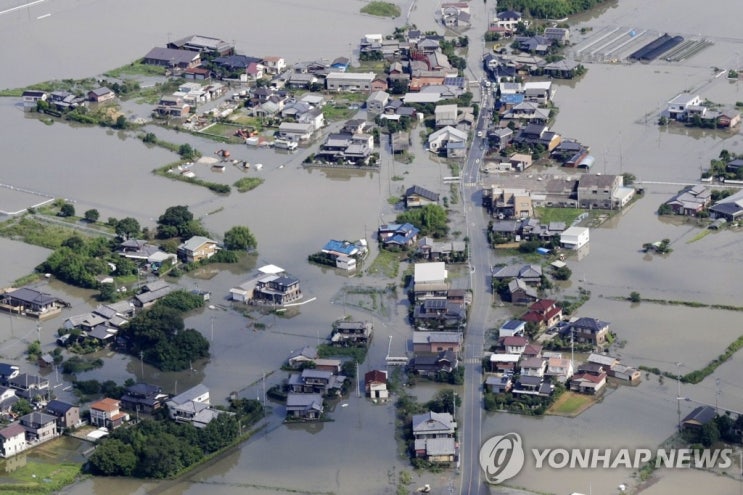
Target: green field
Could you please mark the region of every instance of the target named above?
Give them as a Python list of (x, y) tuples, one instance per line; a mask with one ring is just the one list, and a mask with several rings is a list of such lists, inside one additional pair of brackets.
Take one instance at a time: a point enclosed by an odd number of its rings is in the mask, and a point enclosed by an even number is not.
[[(52, 493), (73, 482), (80, 475), (81, 464), (62, 463), (58, 464), (29, 461), (13, 469), (11, 465), (17, 459), (11, 458), (5, 461), (6, 471), (11, 468), (10, 472), (4, 473), (0, 479), (0, 494), (7, 495), (23, 494), (27, 495), (46, 494)], [(26, 454), (21, 454), (18, 459), (24, 459)]]
[(558, 399), (549, 409), (546, 414), (550, 414), (564, 416), (576, 416), (592, 405), (595, 401), (594, 397), (587, 395), (566, 391)]
[(574, 220), (581, 214), (585, 212), (585, 210), (578, 208), (561, 208), (539, 207), (535, 209), (535, 214), (542, 224), (547, 224), (550, 222), (564, 222), (568, 225), (571, 225)]
[(378, 274), (391, 278), (397, 278), (399, 271), (400, 258), (401, 254), (388, 251), (380, 251), (366, 272), (371, 275)]
[(261, 185), (265, 181), (261, 178), (249, 177), (244, 177), (235, 182), (233, 186), (237, 188), (238, 192), (247, 192)]
[(165, 68), (160, 66), (142, 64), (142, 63), (138, 61), (106, 72), (104, 75), (108, 77), (119, 78), (125, 75), (134, 76), (134, 75), (151, 76), (165, 76)]
[(401, 11), (399, 7), (392, 3), (381, 1), (373, 1), (361, 8), (361, 13), (383, 17), (390, 17), (395, 18), (401, 16)]

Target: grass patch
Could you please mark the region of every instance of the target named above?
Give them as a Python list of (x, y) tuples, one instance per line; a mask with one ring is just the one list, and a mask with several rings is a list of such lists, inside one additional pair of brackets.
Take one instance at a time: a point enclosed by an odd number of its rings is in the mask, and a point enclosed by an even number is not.
[(399, 272), (400, 258), (401, 253), (381, 250), (366, 272), (371, 275), (378, 274), (391, 278), (397, 278)]
[(81, 466), (77, 464), (66, 463), (62, 464), (51, 464), (29, 461), (24, 465), (4, 475), (4, 481), (0, 486), (0, 494), (50, 494), (74, 482), (80, 474)]
[(589, 407), (595, 402), (592, 396), (567, 391), (562, 394), (548, 410), (547, 414), (573, 417), (579, 414)]
[(123, 75), (136, 76), (136, 75), (143, 76), (165, 76), (165, 68), (160, 66), (144, 64), (139, 60), (118, 68), (105, 72), (104, 75), (108, 77), (117, 78), (121, 79)]
[(325, 105), (322, 110), (326, 120), (330, 121), (343, 120), (348, 119), (355, 114), (356, 110), (349, 109), (346, 105), (340, 104), (332, 104), (328, 105)]
[(687, 244), (689, 244), (702, 239), (711, 233), (711, 230), (707, 229), (704, 229), (687, 242)]
[(361, 13), (383, 17), (390, 17), (395, 18), (401, 15), (400, 7), (392, 3), (380, 1), (372, 1), (360, 9)]
[(264, 182), (263, 178), (245, 177), (240, 179), (234, 183), (234, 187), (241, 193), (249, 191), (256, 188)]
[(537, 207), (535, 210), (535, 214), (542, 224), (547, 224), (550, 222), (565, 222), (566, 225), (571, 225), (574, 220), (580, 215), (586, 211), (578, 208), (563, 208)]
[(174, 180), (177, 180), (204, 187), (218, 194), (229, 194), (231, 190), (230, 186), (226, 184), (222, 184), (208, 181), (195, 177), (188, 177), (176, 172), (168, 172), (171, 170), (177, 168), (177, 166), (186, 162), (185, 160), (178, 162), (172, 163), (156, 169), (152, 172), (157, 175)]
[(235, 131), (241, 127), (236, 124), (215, 123), (198, 132), (199, 134), (219, 138), (228, 142), (236, 144), (242, 144), (244, 140), (236, 136), (235, 135)]
[(0, 225), (0, 236), (1, 236), (50, 249), (58, 249), (66, 239), (73, 235), (79, 233), (75, 229), (46, 223), (40, 221), (31, 216), (25, 216), (12, 219)]

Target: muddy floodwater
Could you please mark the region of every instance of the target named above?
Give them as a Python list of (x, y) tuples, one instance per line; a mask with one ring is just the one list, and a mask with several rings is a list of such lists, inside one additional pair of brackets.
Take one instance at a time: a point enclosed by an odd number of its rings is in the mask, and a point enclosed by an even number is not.
[[(150, 228), (167, 206), (186, 205), (217, 238), (233, 225), (248, 225), (259, 241), (259, 254), (239, 267), (211, 267), (180, 279), (180, 286), (212, 291), (212, 306), (190, 316), (185, 323), (211, 340), (211, 357), (180, 373), (162, 373), (129, 356), (104, 353), (105, 366), (77, 378), (124, 381), (128, 378), (155, 383), (171, 394), (204, 382), (217, 404), (234, 391), (243, 397), (264, 399), (263, 390), (287, 377), (279, 366), (291, 350), (320, 341), (328, 336), (333, 320), (347, 316), (374, 321), (375, 339), (360, 373), (383, 366), (389, 347), (393, 355), (406, 351), (410, 335), (402, 277), (392, 280), (366, 274), (355, 276), (309, 264), (306, 257), (332, 238), (371, 238), (379, 223), (395, 220), (396, 210), (387, 201), (414, 183), (449, 196), (447, 165), (427, 156), (414, 129), (414, 163), (393, 163), (384, 149), (379, 170), (359, 171), (308, 169), (300, 164), (313, 147), (287, 154), (228, 145), (233, 158), (264, 166), (246, 172), (230, 166), (220, 175), (199, 164), (196, 176), (229, 185), (246, 175), (265, 179), (254, 191), (218, 196), (203, 188), (154, 176), (150, 171), (178, 158), (171, 152), (146, 146), (132, 134), (59, 123), (48, 125), (19, 111), (16, 99), (0, 99), (0, 126), (3, 130), (1, 182), (17, 189), (0, 188), (0, 210), (16, 211), (48, 197), (68, 198), (80, 212), (96, 207), (103, 218), (132, 216)], [(697, 183), (701, 170), (723, 150), (743, 153), (743, 140), (738, 132), (694, 130), (679, 126), (656, 127), (657, 111), (680, 91), (693, 91), (714, 102), (730, 106), (743, 99), (739, 82), (730, 82), (718, 72), (737, 65), (743, 48), (738, 19), (736, 0), (715, 1), (715, 20), (701, 15), (693, 2), (619, 0), (572, 20), (576, 43), (598, 31), (622, 26), (708, 38), (713, 44), (683, 62), (587, 64), (588, 73), (578, 81), (555, 81), (558, 115), (552, 130), (590, 145), (598, 174), (633, 173), (646, 191), (627, 211), (591, 230), (590, 252), (584, 257), (567, 259), (574, 276), (564, 289), (551, 295), (558, 299), (582, 287), (592, 294), (578, 314), (609, 321), (620, 342), (615, 351), (625, 363), (684, 373), (704, 366), (740, 335), (739, 311), (626, 302), (632, 290), (646, 298), (740, 306), (743, 231), (727, 230), (703, 236), (693, 223), (660, 221), (653, 212), (685, 184)], [(93, 76), (143, 56), (151, 48), (194, 33), (235, 41), (239, 52), (254, 56), (281, 55), (289, 62), (349, 56), (364, 33), (389, 33), (406, 19), (385, 20), (357, 13), (363, 3), (340, 0), (221, 2), (215, 11), (193, 1), (54, 0), (16, 9), (21, 0), (0, 0), (0, 42), (23, 49), (3, 50), (0, 88), (19, 87), (44, 80)], [(282, 406), (268, 401), (271, 414), (262, 431), (233, 451), (178, 480), (162, 482), (92, 478), (65, 490), (65, 494), (264, 494), (277, 493), (394, 494), (401, 470), (411, 470), (394, 438), (394, 409), (390, 404), (376, 405), (356, 396), (356, 391), (332, 406), (330, 422), (304, 426), (281, 426)], [(643, 375), (643, 384), (610, 390), (601, 401), (576, 418), (483, 415), (483, 435), (520, 432), (527, 447), (655, 447), (674, 433), (678, 418), (677, 383)], [(92, 293), (42, 279), (37, 286), (66, 300), (72, 307), (37, 327), (35, 321), (0, 314), (0, 357), (36, 373), (35, 366), (23, 361), (24, 348), (38, 336), (48, 351), (64, 319), (94, 308)], [(251, 314), (226, 302), (229, 288), (250, 278), (256, 266), (274, 263), (301, 279), (305, 303), (282, 316)], [(616, 493), (619, 483), (633, 483), (631, 470), (540, 472), (528, 464), (511, 485), (542, 493)], [(716, 403), (728, 410), (743, 411), (743, 389), (739, 384), (743, 357), (736, 355), (698, 385), (681, 385), (680, 413), (685, 415), (698, 403)], [(690, 493), (691, 487), (711, 493), (737, 493), (741, 486), (737, 480), (694, 471), (662, 471), (644, 494)], [(0, 239), (0, 280), (3, 286), (32, 271), (47, 251)], [(457, 472), (446, 470), (440, 473), (414, 472), (411, 490), (428, 482), (438, 495), (458, 492)], [(435, 29), (436, 1), (399, 2), (411, 23), (424, 30)], [(205, 139), (152, 127), (159, 139), (190, 144), (207, 156), (223, 146)], [(488, 4), (474, 3), (470, 50), (482, 51)], [(46, 370), (58, 397), (73, 400), (68, 377)], [(662, 257), (641, 252), (642, 244), (670, 238), (673, 252)], [(350, 288), (381, 290), (377, 299), (356, 300), (345, 292)], [(422, 383), (409, 391), (423, 402), (441, 387)], [(461, 203), (451, 206), (457, 232), (461, 235)], [(453, 285), (466, 287), (464, 270), (452, 270)], [(499, 310), (489, 326), (497, 326), (510, 315)], [(470, 214), (481, 214), (478, 205), (467, 205)], [(393, 281), (397, 291), (382, 291)]]

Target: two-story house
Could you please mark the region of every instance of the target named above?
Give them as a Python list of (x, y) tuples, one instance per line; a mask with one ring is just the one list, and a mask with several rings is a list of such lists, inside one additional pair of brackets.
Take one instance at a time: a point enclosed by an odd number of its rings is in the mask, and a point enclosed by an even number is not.
[(286, 402), (286, 411), (287, 419), (315, 420), (320, 418), (324, 412), (323, 399), (321, 395), (317, 393), (298, 393), (288, 392)]
[(337, 321), (334, 325), (333, 331), (331, 337), (331, 345), (344, 347), (349, 346), (368, 346), (371, 342), (373, 335), (373, 324), (368, 321)]
[(178, 246), (178, 255), (181, 260), (185, 262), (197, 262), (212, 257), (218, 250), (218, 242), (202, 236), (193, 236), (185, 242)]
[(26, 441), (26, 429), (19, 423), (13, 423), (1, 429), (0, 430), (0, 456), (7, 458), (15, 455), (27, 449), (28, 445)]
[(112, 398), (105, 398), (90, 404), (90, 418), (91, 424), (100, 427), (105, 427), (112, 430), (120, 426), (129, 419), (128, 415), (120, 411), (120, 401)]
[(300, 373), (295, 373), (291, 374), (288, 380), (288, 386), (291, 391), (295, 393), (319, 393), (323, 395), (339, 395), (346, 377), (341, 375), (336, 375), (331, 371), (329, 371), (306, 368)]
[(59, 400), (55, 399), (48, 402), (45, 408), (46, 413), (55, 417), (57, 422), (57, 427), (59, 431), (69, 428), (73, 428), (81, 424), (80, 413), (79, 407), (78, 406)]
[(557, 305), (556, 301), (549, 299), (544, 299), (536, 302), (529, 306), (527, 312), (519, 318), (529, 323), (534, 323), (541, 327), (550, 327), (552, 326), (562, 319), (562, 309)]
[(121, 399), (121, 407), (126, 410), (133, 411), (139, 413), (151, 414), (162, 406), (168, 396), (162, 393), (162, 389), (158, 386), (143, 383), (139, 383), (125, 388), (126, 392)]
[(52, 439), (58, 436), (57, 423), (57, 418), (49, 414), (38, 412), (33, 412), (19, 418), (20, 423), (26, 430), (26, 440), (31, 444), (44, 442)]
[(299, 279), (284, 273), (280, 274), (272, 274), (258, 280), (253, 291), (253, 300), (277, 305), (281, 305), (301, 299), (303, 296), (300, 286)]
[(564, 328), (563, 333), (568, 336), (572, 335), (576, 342), (585, 343), (590, 343), (596, 346), (602, 346), (606, 341), (609, 331), (609, 322), (602, 321), (596, 318), (582, 317), (574, 321)]
[(584, 174), (579, 177), (577, 189), (577, 197), (579, 208), (597, 208), (612, 209), (619, 206), (617, 194), (617, 190), (623, 186), (623, 177), (620, 175), (610, 175)]
[(414, 438), (413, 449), (415, 457), (438, 463), (446, 463), (455, 461), (457, 457), (457, 447), (455, 439), (455, 433), (457, 425), (451, 413), (441, 413), (429, 412), (422, 414), (414, 415), (412, 419), (412, 429)]
[(206, 408), (210, 408), (210, 395), (209, 390), (205, 385), (199, 384), (171, 398), (165, 403), (168, 409), (169, 417), (177, 421), (190, 421), (197, 413)]
[(33, 402), (38, 397), (43, 397), (49, 393), (49, 380), (38, 376), (22, 373), (8, 381), (8, 386), (13, 389), (14, 389), (17, 396)]

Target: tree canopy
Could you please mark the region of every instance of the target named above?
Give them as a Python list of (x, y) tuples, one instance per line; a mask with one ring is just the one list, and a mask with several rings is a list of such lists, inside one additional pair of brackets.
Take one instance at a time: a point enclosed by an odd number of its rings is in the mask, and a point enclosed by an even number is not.
[(115, 230), (117, 235), (123, 238), (128, 239), (133, 236), (136, 236), (141, 230), (139, 222), (135, 219), (131, 217), (127, 217), (117, 221), (115, 225)]
[(203, 298), (181, 291), (170, 294), (150, 308), (137, 314), (127, 325), (122, 328), (121, 333), (127, 340), (127, 349), (132, 354), (137, 355), (141, 352), (144, 361), (164, 371), (177, 371), (188, 369), (194, 360), (209, 357), (209, 341), (195, 329), (185, 329), (182, 313), (196, 307), (196, 297), (203, 305)]
[(157, 236), (162, 239), (177, 237), (185, 239), (189, 238), (195, 235), (201, 235), (205, 234), (204, 230), (194, 218), (193, 214), (189, 211), (187, 206), (170, 206), (158, 219)]
[(441, 205), (432, 204), (418, 208), (409, 210), (398, 215), (396, 221), (399, 223), (411, 223), (420, 229), (422, 235), (438, 238), (444, 237), (448, 234), (447, 217), (446, 211)]
[(251, 250), (257, 248), (257, 241), (248, 227), (244, 226), (234, 226), (225, 233), (224, 238), (224, 244), (226, 249), (231, 250)]

